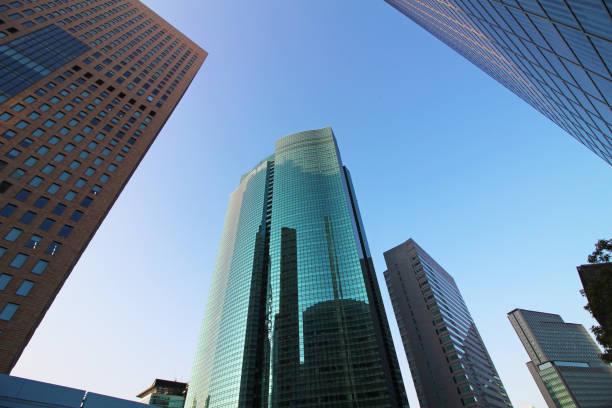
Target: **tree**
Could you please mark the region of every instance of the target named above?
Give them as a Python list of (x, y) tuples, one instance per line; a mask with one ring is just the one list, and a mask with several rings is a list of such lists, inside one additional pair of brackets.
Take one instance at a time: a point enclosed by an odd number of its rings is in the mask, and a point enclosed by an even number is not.
[(587, 283), (581, 292), (583, 295), (588, 294), (587, 299), (587, 304), (584, 308), (591, 313), (592, 317), (599, 316), (598, 321), (601, 326), (593, 326), (592, 329), (597, 341), (604, 349), (601, 358), (608, 363), (612, 363), (612, 266), (611, 262), (612, 252), (612, 239), (605, 240), (601, 239), (595, 244), (595, 250), (587, 259), (590, 264), (608, 264), (609, 268), (601, 271), (601, 276)]
[(592, 254), (587, 257), (588, 263), (607, 263), (611, 261), (612, 251), (612, 239), (606, 240), (601, 239), (595, 244), (596, 249)]

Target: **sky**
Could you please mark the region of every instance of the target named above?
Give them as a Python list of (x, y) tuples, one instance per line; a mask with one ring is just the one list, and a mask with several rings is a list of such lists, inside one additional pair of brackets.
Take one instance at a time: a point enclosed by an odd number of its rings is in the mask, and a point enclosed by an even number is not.
[[(525, 365), (529, 359), (505, 315), (515, 307), (560, 314), (567, 322), (581, 323), (589, 329), (595, 322), (585, 310), (576, 265), (584, 264), (597, 239), (610, 238), (611, 167), (538, 112), (382, 0), (269, 0), (262, 2), (211, 0), (144, 0), (146, 4), (210, 53), (204, 65), (79, 261), (11, 374), (133, 400), (157, 378), (188, 381), (230, 193), (239, 185), (240, 176), (274, 151), (274, 140), (295, 132), (332, 126), (344, 163), (350, 169), (380, 284), (385, 266), (382, 253), (412, 237), (454, 277), (515, 407), (546, 407)], [(381, 288), (411, 406), (419, 407), (385, 286)]]

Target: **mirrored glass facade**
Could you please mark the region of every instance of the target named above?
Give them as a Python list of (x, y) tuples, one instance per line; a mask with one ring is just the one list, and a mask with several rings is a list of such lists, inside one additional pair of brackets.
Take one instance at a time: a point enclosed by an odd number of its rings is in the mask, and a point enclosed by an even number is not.
[(243, 177), (237, 190), (231, 195), (185, 406), (190, 408), (235, 407), (407, 407), (407, 400), (348, 170), (343, 167), (332, 130), (326, 128), (290, 135), (277, 141), (275, 152)]
[(612, 19), (610, 14), (611, 2), (600, 0), (385, 0), (530, 104), (607, 162), (612, 165), (612, 112), (610, 106), (612, 102)]
[(565, 408), (573, 408), (580, 407), (587, 408), (608, 407), (612, 402), (612, 368), (599, 358), (600, 350), (583, 326), (579, 324), (565, 323), (559, 315), (520, 309), (516, 309), (507, 314), (509, 319), (531, 360), (527, 366), (544, 398), (550, 407)]
[(453, 277), (411, 239), (384, 253), (387, 269), (385, 277), (419, 402), (421, 408), (459, 408), (463, 407), (502, 408), (512, 407), (504, 387)]

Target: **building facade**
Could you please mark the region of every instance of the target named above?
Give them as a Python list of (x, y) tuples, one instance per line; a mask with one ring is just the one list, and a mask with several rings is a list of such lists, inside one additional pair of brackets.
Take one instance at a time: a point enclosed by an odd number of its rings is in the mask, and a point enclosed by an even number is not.
[(9, 373), (49, 307), (97, 229), (191, 82), (207, 54), (198, 46), (137, 0), (80, 0), (26, 1), (0, 1), (0, 373)]
[(407, 399), (349, 173), (343, 165), (331, 127), (291, 135), (277, 140), (275, 152), (242, 177), (239, 187), (231, 194), (185, 406), (189, 408), (262, 407), (407, 407)]
[(150, 408), (150, 406), (140, 403), (96, 393), (23, 378), (0, 374), (0, 407), (7, 408)]
[(531, 360), (526, 364), (549, 408), (603, 408), (612, 406), (612, 368), (599, 359), (600, 350), (582, 325), (564, 322), (559, 315), (519, 309), (515, 309), (507, 314), (510, 321)]
[(156, 379), (152, 385), (144, 391), (137, 395), (141, 402), (147, 404), (161, 407), (176, 408), (183, 408), (187, 391), (188, 384), (186, 383), (160, 379)]
[(507, 408), (512, 406), (505, 389), (467, 307), (452, 276), (447, 272), (413, 240), (409, 240), (383, 253), (388, 270), (384, 273), (408, 362), (421, 408), (458, 408), (462, 407), (497, 408)]
[(466, 58), (550, 119), (596, 154), (612, 165), (612, 39), (610, 3), (602, 0), (511, 0), (507, 1), (485, 0), (384, 0)]

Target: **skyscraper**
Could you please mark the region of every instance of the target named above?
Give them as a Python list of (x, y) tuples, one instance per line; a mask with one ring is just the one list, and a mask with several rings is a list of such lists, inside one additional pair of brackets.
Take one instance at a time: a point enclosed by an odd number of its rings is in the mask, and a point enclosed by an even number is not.
[(206, 57), (206, 52), (137, 0), (79, 0), (27, 1), (1, 2), (0, 9), (0, 352), (0, 372), (7, 373), (11, 370), (49, 307), (97, 229), (174, 109)]
[(612, 368), (604, 363), (599, 356), (600, 350), (582, 325), (564, 322), (559, 315), (519, 309), (515, 309), (508, 313), (508, 317), (531, 360), (526, 364), (549, 408), (600, 408), (612, 406)]
[(275, 152), (242, 177), (239, 187), (231, 194), (185, 406), (189, 408), (260, 407), (406, 407), (407, 400), (349, 172), (343, 165), (331, 127), (291, 135), (277, 140)]
[(454, 280), (442, 267), (413, 240), (409, 240), (385, 252), (384, 255), (388, 270), (384, 273), (416, 391), (421, 408), (453, 408), (468, 407), (491, 408), (495, 407), (504, 408), (512, 406), (499, 376)]
[(507, 1), (485, 0), (384, 0), (466, 58), (538, 110), (612, 166), (612, 75), (612, 39), (610, 3), (602, 0), (517, 0)]

